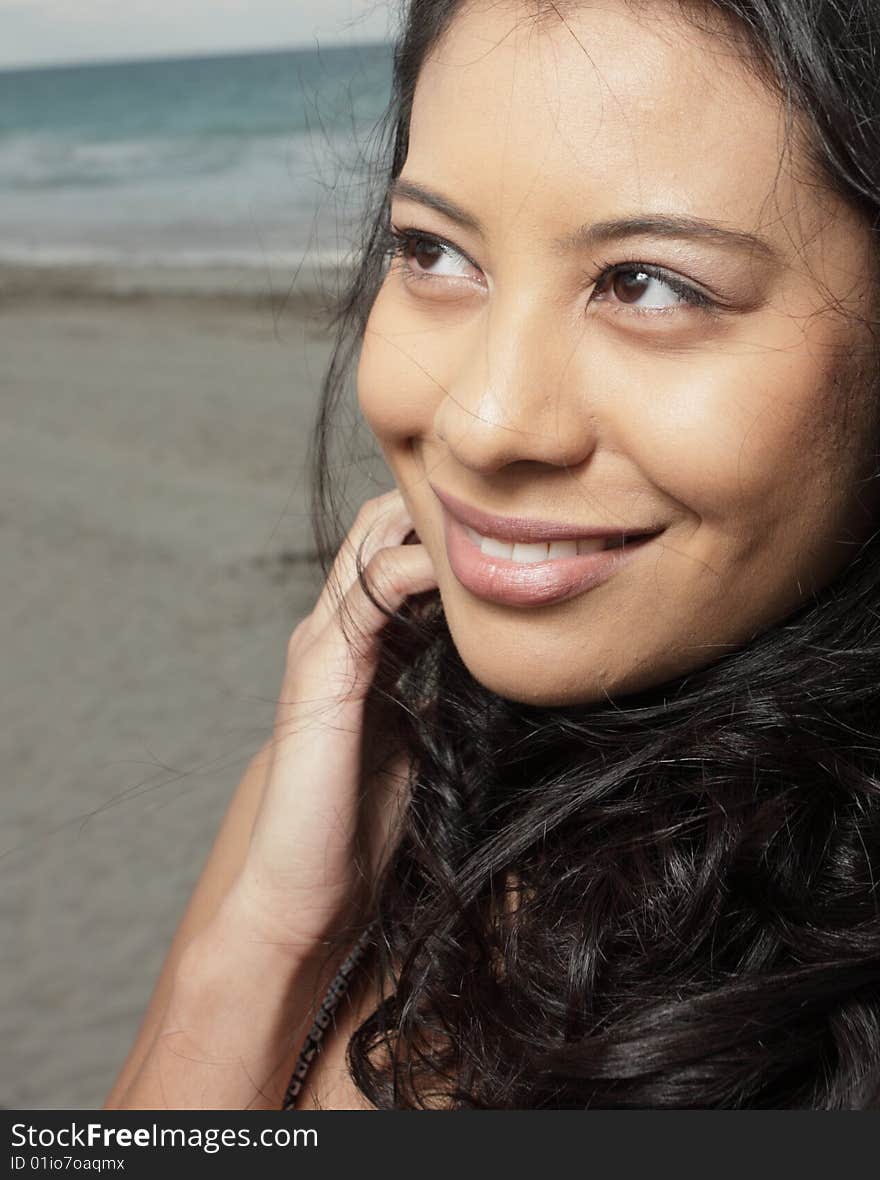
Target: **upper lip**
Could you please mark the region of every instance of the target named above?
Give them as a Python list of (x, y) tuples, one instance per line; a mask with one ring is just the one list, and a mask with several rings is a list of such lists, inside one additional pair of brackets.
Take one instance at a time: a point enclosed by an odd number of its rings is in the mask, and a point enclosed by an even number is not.
[(659, 532), (666, 526), (593, 526), (577, 523), (573, 524), (522, 517), (496, 516), (467, 504), (456, 497), (431, 485), (433, 491), (452, 515), (481, 534), (512, 542), (546, 541), (627, 536)]

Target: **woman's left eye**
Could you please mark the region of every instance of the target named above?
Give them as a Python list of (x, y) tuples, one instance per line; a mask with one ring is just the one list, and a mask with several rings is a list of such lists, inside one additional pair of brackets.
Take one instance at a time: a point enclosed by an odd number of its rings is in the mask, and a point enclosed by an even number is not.
[[(696, 288), (659, 267), (639, 262), (608, 266), (595, 282), (591, 300), (606, 301), (612, 295), (612, 302), (633, 308), (637, 311), (653, 312), (684, 305), (708, 309), (715, 307), (715, 303)], [(647, 301), (641, 302), (647, 294)]]

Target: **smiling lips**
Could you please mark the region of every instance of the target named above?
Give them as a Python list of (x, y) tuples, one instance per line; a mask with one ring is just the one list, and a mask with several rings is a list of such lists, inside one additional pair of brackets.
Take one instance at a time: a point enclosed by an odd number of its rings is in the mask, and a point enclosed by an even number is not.
[(490, 516), (434, 488), (444, 508), (445, 536), (449, 563), (460, 584), (482, 599), (509, 605), (534, 606), (565, 600), (596, 586), (643, 550), (664, 529), (604, 529), (531, 520)]
[(600, 539), (604, 542), (609, 540), (619, 545), (623, 539), (657, 533), (666, 526), (656, 525), (626, 527), (614, 526), (591, 526), (525, 518), (496, 516), (475, 508), (447, 492), (430, 485), (435, 494), (452, 516), (484, 537), (515, 544), (548, 543), (565, 540), (583, 541)]

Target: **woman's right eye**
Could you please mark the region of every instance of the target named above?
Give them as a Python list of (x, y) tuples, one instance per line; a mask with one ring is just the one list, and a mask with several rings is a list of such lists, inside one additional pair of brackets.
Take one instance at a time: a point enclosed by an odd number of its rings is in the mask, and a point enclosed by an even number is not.
[(461, 269), (461, 264), (479, 273), (479, 269), (460, 251), (442, 238), (415, 229), (399, 230), (391, 225), (388, 230), (388, 246), (386, 252), (391, 259), (401, 261), (405, 279), (408, 283), (424, 281), (449, 280), (461, 280), (472, 281)]

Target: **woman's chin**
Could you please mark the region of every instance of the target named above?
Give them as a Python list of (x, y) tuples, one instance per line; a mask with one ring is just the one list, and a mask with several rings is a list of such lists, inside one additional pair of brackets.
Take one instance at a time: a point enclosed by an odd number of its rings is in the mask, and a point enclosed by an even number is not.
[(508, 641), (468, 628), (466, 635), (457, 629), (447, 614), (451, 636), (462, 661), (472, 676), (489, 691), (508, 700), (536, 707), (569, 707), (623, 703), (625, 698), (644, 692), (694, 671), (705, 662), (683, 652), (660, 651), (652, 658), (638, 658), (630, 649), (629, 660), (622, 666), (615, 666), (607, 660), (610, 653), (579, 650), (575, 661), (570, 643), (563, 652), (554, 654), (552, 644), (532, 652), (523, 641), (523, 633), (514, 631)]
[(550, 665), (547, 660), (532, 660), (522, 651), (489, 650), (489, 644), (459, 642), (453, 632), (453, 638), (462, 661), (475, 679), (492, 693), (511, 701), (537, 707), (547, 707), (590, 704), (606, 699), (607, 693), (602, 681), (594, 675), (577, 675), (573, 670)]

